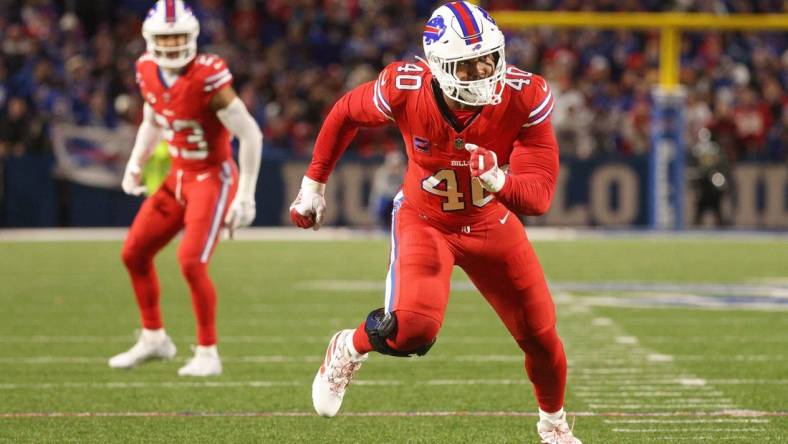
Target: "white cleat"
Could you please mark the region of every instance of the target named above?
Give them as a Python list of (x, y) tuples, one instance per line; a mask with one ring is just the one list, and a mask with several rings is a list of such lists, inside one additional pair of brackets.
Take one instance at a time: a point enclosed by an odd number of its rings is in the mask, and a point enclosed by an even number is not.
[(320, 415), (328, 418), (335, 416), (340, 408), (347, 388), (356, 372), (367, 358), (368, 354), (359, 355), (347, 345), (351, 343), (354, 330), (346, 329), (338, 332), (333, 336), (327, 348), (324, 360), (314, 379), (312, 387), (312, 398), (315, 411)]
[(181, 367), (178, 371), (178, 376), (194, 376), (198, 377), (217, 376), (222, 374), (222, 365), (218, 353), (217, 347), (214, 345), (212, 346), (198, 346), (194, 348), (195, 353), (194, 357), (189, 360), (185, 366)]
[(153, 330), (143, 329), (139, 336), (137, 341), (132, 348), (109, 359), (108, 363), (111, 368), (122, 369), (131, 369), (144, 362), (155, 359), (171, 360), (176, 355), (176, 348), (170, 337), (166, 335), (163, 329)]
[(542, 444), (582, 444), (582, 442), (573, 435), (573, 431), (569, 426), (566, 420), (566, 414), (564, 411), (558, 420), (551, 421), (543, 416), (541, 418), (537, 424), (537, 428)]

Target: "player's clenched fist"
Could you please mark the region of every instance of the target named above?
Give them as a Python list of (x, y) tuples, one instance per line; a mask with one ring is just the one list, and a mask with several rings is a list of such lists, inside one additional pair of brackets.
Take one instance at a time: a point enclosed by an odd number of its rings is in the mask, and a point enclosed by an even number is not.
[(324, 196), (325, 184), (313, 180), (305, 176), (302, 181), (301, 188), (296, 198), (290, 207), (290, 213), (291, 221), (297, 226), (301, 228), (312, 228), (317, 231), (321, 226), (326, 205)]
[(470, 160), (470, 164), (471, 176), (479, 178), (482, 185), (485, 189), (491, 192), (498, 192), (503, 188), (506, 178), (506, 174), (497, 166), (497, 157), (494, 152), (470, 143), (466, 143), (465, 148), (471, 153)]

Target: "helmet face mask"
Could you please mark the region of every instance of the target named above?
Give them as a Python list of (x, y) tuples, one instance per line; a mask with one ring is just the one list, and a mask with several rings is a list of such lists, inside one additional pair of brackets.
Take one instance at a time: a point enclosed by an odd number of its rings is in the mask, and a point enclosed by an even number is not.
[[(428, 64), (433, 75), (445, 95), (453, 100), (471, 106), (494, 105), (500, 103), (503, 92), (506, 68), (504, 48), (504, 36), (487, 12), (471, 4), (457, 1), (447, 4), (436, 9), (425, 27), (423, 45)], [(458, 75), (458, 67), (464, 62), (474, 63), (477, 58), (492, 55), (494, 66), (491, 74), (487, 78), (470, 80)]]
[(189, 7), (181, 0), (158, 0), (150, 10), (147, 17), (143, 23), (142, 33), (146, 41), (147, 51), (154, 59), (158, 66), (168, 69), (181, 69), (194, 59), (197, 53), (197, 38), (199, 34), (199, 23)]

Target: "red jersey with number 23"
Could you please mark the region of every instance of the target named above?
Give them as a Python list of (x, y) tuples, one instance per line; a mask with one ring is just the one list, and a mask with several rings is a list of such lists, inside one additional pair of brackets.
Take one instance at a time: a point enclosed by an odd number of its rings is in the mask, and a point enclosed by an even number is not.
[[(428, 217), (448, 225), (472, 224), (491, 216), (500, 218), (509, 210), (522, 214), (543, 214), (549, 206), (558, 173), (558, 151), (549, 117), (553, 108), (553, 95), (544, 79), (511, 66), (507, 70), (501, 104), (485, 106), (464, 124), (448, 108), (428, 67), (423, 63), (394, 62), (383, 69), (377, 80), (360, 85), (339, 100), (329, 114), (317, 139), (312, 162), (307, 172), (309, 178), (325, 183), (337, 160), (355, 134), (358, 127), (396, 124), (402, 133), (409, 161), (403, 185), (404, 200)], [(503, 189), (494, 195), (484, 190), (478, 179), (470, 176), (469, 155), (465, 148), (467, 142), (496, 152), (499, 166), (509, 167), (509, 175)]]
[(163, 135), (167, 142), (172, 159), (173, 169), (199, 170), (218, 165), (231, 158), (230, 134), (218, 119), (215, 111), (211, 109), (210, 102), (217, 92), (232, 85), (232, 76), (224, 60), (215, 55), (200, 54), (181, 71), (176, 81), (171, 86), (166, 84), (153, 58), (147, 52), (137, 60), (136, 67), (137, 81), (144, 99), (154, 109), (156, 122), (163, 128)]

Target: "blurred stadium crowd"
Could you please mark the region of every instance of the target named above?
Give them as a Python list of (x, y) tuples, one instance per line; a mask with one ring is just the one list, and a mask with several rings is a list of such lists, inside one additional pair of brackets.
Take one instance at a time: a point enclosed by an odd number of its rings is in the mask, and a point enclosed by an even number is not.
[[(426, 19), (439, 2), (428, 0), (234, 0), (195, 0), (190, 3), (201, 22), (200, 51), (219, 54), (227, 60), (234, 75), (234, 86), (265, 133), (265, 157), (271, 159), (307, 158), (323, 117), (343, 92), (374, 77), (389, 62), (422, 54), (421, 37)], [(132, 134), (141, 117), (142, 101), (135, 83), (134, 62), (146, 48), (139, 29), (152, 0), (0, 0), (0, 161), (53, 153), (52, 127), (62, 124), (109, 128)], [(544, 75), (551, 84), (557, 100), (553, 121), (564, 158), (624, 157), (648, 153), (651, 141), (652, 89), (657, 82), (659, 33), (655, 31), (621, 31), (534, 28), (507, 31), (506, 59), (521, 68)], [(701, 170), (696, 185), (709, 188), (718, 214), (723, 186), (710, 180), (715, 171), (730, 171), (740, 160), (786, 165), (788, 150), (788, 35), (783, 32), (684, 32), (682, 40), (681, 83), (686, 86), (686, 137), (690, 163)], [(720, 14), (786, 12), (788, 3), (781, 0), (492, 0), (479, 2), (489, 10), (602, 11), (682, 11)], [(381, 154), (399, 151), (403, 143), (396, 127), (361, 132), (350, 149), (356, 156), (378, 158)], [(26, 181), (39, 181), (19, 169), (16, 190), (24, 189)], [(64, 205), (62, 181), (56, 199)], [(39, 197), (22, 197), (22, 202), (35, 202)], [(392, 163), (400, 171), (400, 160)]]
[[(373, 77), (387, 62), (420, 54), (423, 22), (438, 1), (363, 0), (237, 1), (197, 0), (191, 3), (202, 24), (200, 50), (225, 56), (234, 74), (236, 88), (264, 130), (267, 149), (287, 155), (307, 155), (323, 115), (343, 91)], [(0, 110), (0, 156), (48, 149), (47, 126), (54, 121), (114, 127), (138, 122), (142, 103), (134, 82), (134, 61), (145, 49), (139, 30), (150, 1), (72, 1), (26, 0), (0, 3)], [(652, 32), (527, 29), (508, 33), (507, 59), (521, 68), (543, 74), (551, 83), (558, 98), (554, 123), (563, 152), (585, 158), (598, 153), (642, 153), (649, 149), (650, 91), (656, 80), (658, 67), (658, 33)], [(687, 115), (691, 147), (701, 128), (708, 127), (731, 161), (750, 159), (785, 161), (788, 148), (788, 38), (785, 33), (707, 32), (685, 34), (683, 39), (681, 81), (688, 86)], [(783, 1), (681, 0), (670, 2), (654, 0), (535, 0), (531, 1), (493, 0), (480, 3), (492, 11), (518, 9), (623, 11), (784, 12)], [(402, 143), (395, 129), (367, 132), (355, 144), (361, 155), (396, 149)]]

